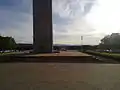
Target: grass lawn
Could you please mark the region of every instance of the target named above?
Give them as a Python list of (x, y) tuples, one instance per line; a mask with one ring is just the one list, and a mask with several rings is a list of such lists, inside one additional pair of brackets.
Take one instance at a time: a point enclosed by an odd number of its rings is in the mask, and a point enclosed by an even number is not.
[(87, 52), (91, 54), (103, 56), (116, 59), (120, 59), (120, 54), (112, 53), (100, 52), (88, 51)]
[(0, 53), (0, 56), (11, 55), (16, 54), (20, 54), (22, 52), (3, 52), (5, 53)]

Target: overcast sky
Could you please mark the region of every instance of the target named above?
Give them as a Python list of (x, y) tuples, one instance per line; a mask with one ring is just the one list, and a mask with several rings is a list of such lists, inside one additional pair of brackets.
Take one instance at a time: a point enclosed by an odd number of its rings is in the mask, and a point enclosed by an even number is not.
[[(105, 35), (120, 31), (120, 9), (119, 11), (120, 5), (120, 1), (118, 0), (53, 0), (53, 29), (54, 39), (54, 43), (59, 44), (81, 44), (80, 40), (80, 36), (84, 36), (83, 44), (86, 44), (95, 45), (99, 43), (100, 39), (104, 37)], [(32, 0), (0, 0), (0, 34), (6, 36), (10, 36), (14, 37), (17, 43), (32, 43), (32, 30), (33, 26), (32, 15)]]

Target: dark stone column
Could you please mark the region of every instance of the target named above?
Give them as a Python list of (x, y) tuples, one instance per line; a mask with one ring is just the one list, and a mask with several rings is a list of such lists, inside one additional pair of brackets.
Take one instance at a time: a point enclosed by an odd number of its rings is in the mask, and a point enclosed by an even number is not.
[(33, 0), (33, 39), (34, 45), (33, 43), (34, 49), (34, 53), (51, 53), (52, 51), (52, 46), (53, 42), (52, 35), (52, 0)]

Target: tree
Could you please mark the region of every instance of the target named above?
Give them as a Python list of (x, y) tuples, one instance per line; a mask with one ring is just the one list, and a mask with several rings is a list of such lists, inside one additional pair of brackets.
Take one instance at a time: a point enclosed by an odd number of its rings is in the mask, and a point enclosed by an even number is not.
[(4, 37), (0, 36), (0, 49), (3, 50), (11, 50), (16, 48), (16, 43), (14, 39), (15, 38), (9, 37)]
[(105, 36), (102, 40), (101, 38), (101, 43), (99, 44), (99, 48), (106, 49), (120, 49), (120, 34), (118, 33), (113, 33), (110, 35)]

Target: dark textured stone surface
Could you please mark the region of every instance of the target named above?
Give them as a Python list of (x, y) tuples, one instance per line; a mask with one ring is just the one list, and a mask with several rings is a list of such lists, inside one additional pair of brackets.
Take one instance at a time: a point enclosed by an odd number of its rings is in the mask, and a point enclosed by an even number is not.
[(52, 35), (52, 0), (33, 0), (33, 31), (34, 37), (33, 35), (34, 47), (34, 53), (51, 53), (52, 51), (52, 42), (53, 44)]

